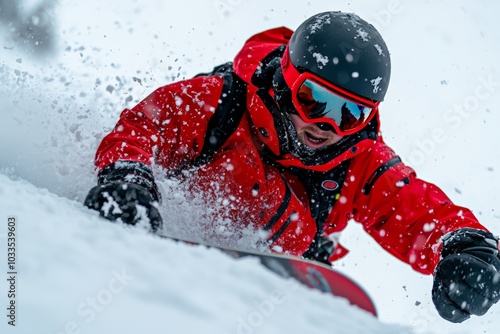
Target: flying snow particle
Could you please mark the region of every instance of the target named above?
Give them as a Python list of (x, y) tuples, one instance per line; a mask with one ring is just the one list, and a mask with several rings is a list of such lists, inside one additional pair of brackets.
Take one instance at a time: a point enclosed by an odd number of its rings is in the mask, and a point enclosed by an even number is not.
[(278, 253), (283, 253), (283, 247), (276, 245), (272, 247), (273, 250)]
[(424, 224), (423, 229), (424, 232), (429, 232), (433, 230), (434, 230), (435, 226), (435, 223), (431, 222), (432, 223), (428, 223)]
[(415, 254), (411, 254), (409, 258), (409, 263), (411, 264), (415, 263), (416, 259), (416, 258)]
[(395, 183), (396, 187), (403, 187), (406, 183), (403, 181), (399, 181)]
[(183, 102), (181, 98), (176, 96), (175, 98), (175, 102), (176, 106), (181, 106)]
[(370, 38), (369, 34), (364, 30), (365, 29), (360, 28), (357, 30), (357, 34), (355, 38), (359, 36), (364, 42), (368, 42), (368, 41)]
[(323, 55), (319, 53), (312, 53), (313, 57), (316, 59), (317, 63), (319, 69), (322, 69), (326, 64), (327, 66), (328, 61), (328, 57)]
[(379, 85), (382, 79), (380, 76), (374, 79), (370, 80), (371, 85), (372, 83), (373, 89), (373, 93), (377, 94), (380, 89)]
[(384, 52), (383, 51), (382, 47), (379, 46), (381, 45), (375, 44), (374, 43), (374, 48), (377, 50), (379, 55), (381, 56), (385, 56)]

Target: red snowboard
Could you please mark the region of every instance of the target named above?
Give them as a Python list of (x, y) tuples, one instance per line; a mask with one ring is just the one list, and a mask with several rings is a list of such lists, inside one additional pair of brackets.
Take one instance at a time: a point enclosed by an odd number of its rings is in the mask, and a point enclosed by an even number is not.
[(162, 235), (160, 237), (197, 245), (203, 245), (207, 247), (218, 249), (230, 255), (235, 258), (245, 257), (249, 256), (258, 258), (264, 266), (281, 276), (288, 278), (290, 277), (309, 287), (340, 297), (347, 299), (351, 304), (377, 316), (375, 305), (367, 293), (355, 282), (343, 274), (322, 263), (291, 256), (242, 250), (224, 247), (175, 238)]

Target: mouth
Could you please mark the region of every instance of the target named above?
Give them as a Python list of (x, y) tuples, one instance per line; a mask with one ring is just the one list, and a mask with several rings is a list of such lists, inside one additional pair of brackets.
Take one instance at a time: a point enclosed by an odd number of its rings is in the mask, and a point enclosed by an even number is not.
[(304, 131), (304, 143), (308, 146), (315, 149), (318, 148), (322, 147), (328, 140), (328, 138), (322, 137), (312, 133), (308, 131)]

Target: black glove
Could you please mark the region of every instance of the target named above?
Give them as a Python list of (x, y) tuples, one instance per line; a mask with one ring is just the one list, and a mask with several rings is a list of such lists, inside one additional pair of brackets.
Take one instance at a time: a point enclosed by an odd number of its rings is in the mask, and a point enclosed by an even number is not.
[(436, 267), (432, 292), (432, 298), (438, 312), (444, 319), (456, 323), (462, 322), (472, 315), (484, 315), (492, 305), (500, 300), (500, 262), (498, 246), (498, 239), (489, 232), (468, 228), (464, 228), (450, 233), (443, 238), (442, 258)]
[(99, 212), (101, 216), (112, 221), (121, 221), (127, 224), (134, 225), (145, 218), (148, 219), (152, 231), (155, 232), (162, 227), (162, 219), (157, 208), (160, 199), (160, 195), (155, 183), (152, 172), (149, 166), (141, 163), (133, 162), (119, 161), (108, 166), (102, 169), (98, 176), (98, 185), (92, 188), (89, 192), (84, 202), (84, 205)]

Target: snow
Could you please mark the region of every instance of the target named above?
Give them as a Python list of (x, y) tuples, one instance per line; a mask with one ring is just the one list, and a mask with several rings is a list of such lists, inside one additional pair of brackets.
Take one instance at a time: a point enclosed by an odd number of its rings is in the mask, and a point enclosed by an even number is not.
[(327, 56), (325, 56), (319, 53), (312, 53), (313, 57), (316, 59), (318, 68), (322, 69), (328, 62), (329, 61)]
[[(189, 333), (250, 333), (293, 332), (295, 328), (303, 328), (306, 332), (319, 333), (339, 328), (339, 333), (400, 333), (405, 328), (380, 324), (374, 317), (351, 306), (345, 301), (306, 288), (291, 280), (285, 280), (266, 270), (254, 259), (234, 260), (218, 251), (200, 246), (181, 244), (151, 236), (142, 228), (125, 228), (115, 224), (105, 223), (95, 214), (83, 208), (78, 202), (54, 195), (47, 190), (38, 188), (25, 181), (14, 181), (0, 174), (0, 200), (17, 219), (18, 261), (18, 318), (15, 329), (8, 328), (7, 333)], [(2, 293), (8, 290), (3, 283)], [(0, 328), (7, 328), (3, 320)], [(291, 315), (297, 318), (293, 321), (289, 320)]]
[[(440, 318), (429, 297), (433, 278), (420, 275), (382, 250), (353, 222), (339, 240), (352, 251), (335, 266), (369, 290), (377, 305), (379, 321), (339, 300), (279, 278), (250, 259), (234, 261), (218, 251), (156, 239), (139, 227), (132, 229), (106, 222), (82, 206), (83, 199), (95, 182), (93, 156), (100, 139), (111, 129), (123, 107), (132, 107), (155, 88), (178, 79), (191, 76), (231, 59), (247, 37), (261, 30), (282, 25), (294, 28), (312, 14), (334, 9), (354, 12), (377, 27), (391, 50), (392, 75), (388, 93), (381, 107), (382, 130), (386, 142), (425, 179), (440, 185), (457, 204), (471, 208), (483, 224), (499, 235), (500, 134), (497, 130), (500, 118), (494, 110), (500, 103), (500, 67), (497, 63), (499, 27), (496, 16), (500, 5), (485, 0), (472, 2), (464, 0), (417, 3), (406, 1), (337, 1), (334, 8), (322, 1), (312, 1), (291, 7), (289, 1), (237, 0), (196, 1), (186, 0), (179, 4), (157, 0), (120, 2), (51, 0), (56, 12), (46, 11), (57, 37), (39, 57), (32, 41), (17, 42), (0, 14), (0, 204), (3, 221), (0, 225), (0, 264), (5, 278), (7, 218), (13, 216), (17, 219), (18, 263), (18, 315), (16, 328), (7, 325), (7, 280), (0, 280), (0, 333), (135, 333), (139, 332), (206, 333), (494, 333), (500, 324), (500, 305), (495, 305), (485, 316), (472, 318), (462, 324), (451, 324)], [(206, 224), (200, 203), (187, 203), (179, 185), (164, 179), (160, 184), (166, 203), (161, 212), (173, 231), (202, 237), (199, 230)], [(217, 232), (228, 238), (233, 230), (229, 221), (216, 222)], [(43, 1), (25, 1), (24, 15)], [(252, 238), (244, 233), (233, 242), (242, 246)]]
[(373, 93), (377, 93), (378, 92), (380, 88), (379, 85), (382, 80), (382, 77), (378, 76), (380, 77), (378, 77), (374, 79), (370, 80), (371, 85), (372, 83), (373, 89)]

